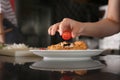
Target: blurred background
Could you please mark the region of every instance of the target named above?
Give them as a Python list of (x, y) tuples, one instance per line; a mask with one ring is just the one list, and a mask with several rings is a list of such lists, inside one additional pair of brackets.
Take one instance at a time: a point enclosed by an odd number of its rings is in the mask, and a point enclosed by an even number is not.
[[(83, 22), (95, 22), (101, 19), (105, 18), (105, 16), (108, 2), (107, 4), (107, 1), (109, 0), (16, 0), (16, 11), (18, 24), (20, 28), (20, 30), (25, 39), (24, 43), (30, 46), (41, 47), (47, 47), (48, 45), (55, 44), (59, 42), (63, 41), (61, 37), (57, 32), (55, 36), (49, 36), (47, 31), (48, 31), (49, 26), (55, 23), (60, 21), (64, 18), (70, 18)], [(91, 37), (81, 36), (76, 39), (78, 40), (82, 40), (86, 41), (89, 47), (89, 48), (93, 49), (100, 48), (110, 48), (112, 47), (108, 47), (117, 43), (113, 43), (110, 45), (107, 44), (105, 40), (104, 38), (99, 39), (97, 38)], [(113, 48), (117, 49), (120, 47), (118, 46), (114, 46)], [(120, 39), (117, 39), (117, 42), (120, 42)], [(114, 42), (113, 40), (109, 42)], [(72, 41), (74, 40), (69, 40)], [(108, 42), (108, 40), (106, 41)], [(105, 42), (106, 44), (104, 44)]]

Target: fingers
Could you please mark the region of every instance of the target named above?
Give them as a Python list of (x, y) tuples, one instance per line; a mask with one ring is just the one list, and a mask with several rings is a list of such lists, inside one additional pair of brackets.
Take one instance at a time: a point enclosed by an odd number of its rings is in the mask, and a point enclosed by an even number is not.
[(63, 31), (68, 30), (70, 30), (70, 19), (66, 18), (65, 17), (62, 21), (51, 26), (48, 30), (48, 34), (52, 35), (56, 35), (55, 34), (57, 30), (60, 34), (61, 36), (63, 32)]
[(73, 38), (77, 37), (77, 32), (76, 31), (78, 30), (74, 29), (73, 29), (71, 33), (72, 37)]
[(65, 17), (61, 23), (60, 22), (59, 28), (59, 32), (61, 36), (62, 34), (65, 30), (71, 30), (70, 27), (70, 19), (66, 18)]
[(77, 37), (80, 29), (79, 25), (80, 27), (80, 23), (74, 20), (72, 20), (72, 27), (71, 25), (72, 33), (71, 31), (72, 38), (73, 38)]
[(51, 35), (55, 35), (56, 31), (58, 31), (61, 36), (65, 30), (66, 31), (67, 29), (67, 31), (71, 31), (72, 37), (73, 38), (78, 37), (76, 36), (80, 36), (79, 35), (80, 26), (79, 28), (80, 24), (80, 23), (74, 20), (68, 18), (64, 18), (62, 21), (53, 25), (48, 29), (48, 33)]
[(48, 34), (52, 35), (56, 35), (55, 34), (58, 29), (60, 23), (57, 23), (51, 26), (50, 27), (48, 30)]
[(72, 38), (74, 38), (78, 36), (80, 36), (79, 29), (80, 28), (73, 28), (72, 33), (71, 31)]

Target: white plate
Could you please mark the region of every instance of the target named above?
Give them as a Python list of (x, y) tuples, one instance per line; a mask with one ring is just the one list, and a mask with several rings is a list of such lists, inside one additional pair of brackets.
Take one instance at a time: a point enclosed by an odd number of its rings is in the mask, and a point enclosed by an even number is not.
[(48, 59), (53, 58), (51, 59), (55, 58), (53, 59), (62, 58), (74, 58), (78, 59), (76, 58), (90, 57), (95, 56), (100, 54), (105, 50), (96, 49), (93, 49), (89, 50), (29, 50), (33, 52), (33, 54), (37, 54), (36, 55), (44, 57), (46, 59), (50, 58)]
[(53, 60), (55, 61), (51, 60), (42, 60), (38, 62), (36, 62), (31, 65), (30, 64), (30, 68), (38, 70), (43, 70), (58, 71), (66, 71), (81, 70), (91, 70), (103, 68), (105, 65), (104, 65), (98, 61), (94, 60), (90, 59), (92, 60), (77, 61), (57, 61)]
[(0, 55), (13, 56), (37, 56), (30, 51), (28, 50), (14, 50), (12, 49), (8, 50), (4, 50), (0, 49)]

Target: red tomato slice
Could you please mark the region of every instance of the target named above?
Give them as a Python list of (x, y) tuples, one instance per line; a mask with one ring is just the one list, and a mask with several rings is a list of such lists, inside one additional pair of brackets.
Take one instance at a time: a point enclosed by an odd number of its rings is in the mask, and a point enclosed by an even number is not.
[(65, 40), (70, 40), (72, 38), (71, 33), (70, 31), (64, 31), (62, 35), (62, 38)]

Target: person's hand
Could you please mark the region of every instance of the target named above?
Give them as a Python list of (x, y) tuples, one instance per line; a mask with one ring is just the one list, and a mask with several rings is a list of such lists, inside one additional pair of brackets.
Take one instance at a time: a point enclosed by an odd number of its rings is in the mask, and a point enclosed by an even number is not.
[(5, 41), (4, 38), (4, 34), (0, 34), (0, 42), (2, 45)]
[(62, 35), (64, 31), (71, 31), (72, 38), (74, 38), (78, 36), (80, 36), (80, 34), (84, 28), (83, 26), (82, 28), (83, 24), (82, 23), (68, 18), (64, 18), (62, 21), (51, 26), (50, 27), (48, 30), (48, 34), (52, 35), (56, 35), (54, 34), (58, 31), (60, 35)]
[(0, 43), (3, 44), (5, 43), (5, 34), (13, 30), (12, 28), (10, 28), (8, 29), (4, 30), (6, 31), (2, 30), (4, 31), (0, 31), (1, 32), (0, 35)]

